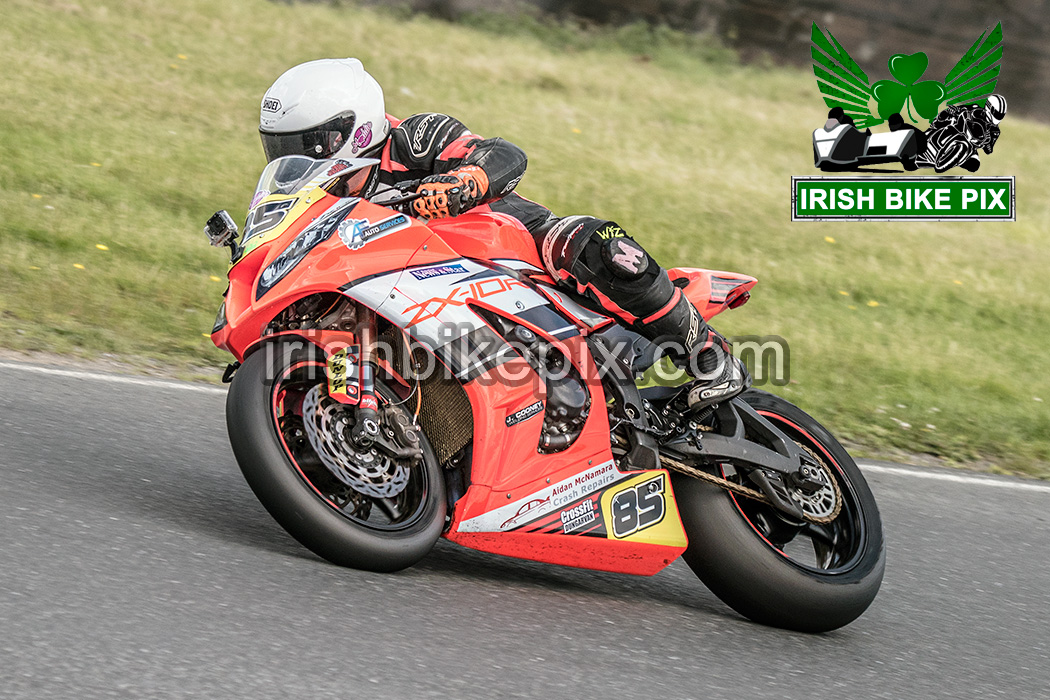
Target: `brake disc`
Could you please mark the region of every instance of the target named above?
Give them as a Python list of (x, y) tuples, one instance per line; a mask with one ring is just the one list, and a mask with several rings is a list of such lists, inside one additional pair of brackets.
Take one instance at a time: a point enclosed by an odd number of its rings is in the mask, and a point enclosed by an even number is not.
[(388, 498), (396, 496), (404, 490), (408, 483), (409, 471), (405, 465), (375, 450), (356, 451), (348, 437), (353, 415), (351, 410), (322, 393), (323, 385), (318, 384), (303, 397), (302, 413), (305, 430), (311, 446), (323, 464), (338, 480), (362, 494), (378, 498)]
[(842, 495), (838, 485), (825, 462), (810, 448), (800, 443), (796, 443), (814, 459), (818, 467), (816, 471), (818, 480), (822, 482), (821, 488), (814, 493), (808, 494), (798, 489), (791, 489), (791, 498), (795, 500), (807, 519), (816, 522), (827, 522), (833, 520), (840, 513), (842, 502)]

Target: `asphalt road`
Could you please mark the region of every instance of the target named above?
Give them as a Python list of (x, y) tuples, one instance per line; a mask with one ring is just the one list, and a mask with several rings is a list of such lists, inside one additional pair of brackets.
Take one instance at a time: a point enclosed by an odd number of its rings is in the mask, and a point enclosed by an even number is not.
[(225, 433), (222, 394), (214, 388), (48, 374), (0, 361), (0, 698), (206, 697), (211, 698), (661, 698), (1050, 698), (1050, 533), (1047, 526), (1050, 486), (1015, 480), (920, 473), (877, 466), (867, 471), (887, 525), (888, 565), (884, 587), (869, 612), (846, 629), (812, 637), (758, 626), (737, 616), (707, 591), (681, 561), (651, 579), (599, 573), (506, 559), (441, 543), (419, 566), (400, 574), (382, 575), (341, 569), (322, 562), (285, 535), (255, 500), (236, 467)]

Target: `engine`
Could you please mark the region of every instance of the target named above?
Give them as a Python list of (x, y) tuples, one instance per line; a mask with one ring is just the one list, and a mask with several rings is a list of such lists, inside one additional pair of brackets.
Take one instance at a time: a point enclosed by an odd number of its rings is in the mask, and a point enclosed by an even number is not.
[(579, 372), (561, 350), (531, 330), (508, 319), (480, 309), (474, 309), (486, 319), (529, 364), (542, 380), (545, 404), (544, 419), (538, 448), (540, 452), (550, 453), (562, 451), (572, 445), (581, 433), (589, 413), (591, 401), (590, 394)]

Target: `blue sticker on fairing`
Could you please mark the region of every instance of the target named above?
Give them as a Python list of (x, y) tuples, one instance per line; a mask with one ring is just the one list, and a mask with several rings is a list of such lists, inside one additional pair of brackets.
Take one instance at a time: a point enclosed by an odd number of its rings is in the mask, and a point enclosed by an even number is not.
[(453, 264), (449, 265), (442, 265), (412, 270), (408, 271), (416, 280), (423, 280), (445, 275), (460, 273), (465, 273), (468, 271), (460, 264)]

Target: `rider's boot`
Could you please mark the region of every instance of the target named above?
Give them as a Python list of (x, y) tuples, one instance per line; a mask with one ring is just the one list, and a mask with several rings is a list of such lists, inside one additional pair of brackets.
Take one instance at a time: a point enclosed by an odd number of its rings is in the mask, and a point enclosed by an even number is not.
[(731, 354), (726, 340), (711, 328), (659, 264), (616, 223), (585, 216), (573, 216), (560, 219), (537, 231), (537, 244), (545, 267), (551, 275), (567, 284), (574, 283), (579, 292), (590, 296), (640, 334), (662, 346), (679, 366), (683, 366), (695, 379), (686, 394), (690, 408), (701, 409), (737, 395), (750, 386), (750, 377), (744, 365)]
[(674, 297), (668, 307), (645, 319), (638, 326), (640, 333), (655, 341), (671, 341), (671, 347), (680, 343), (685, 352), (671, 350), (672, 359), (684, 366), (695, 379), (689, 386), (686, 398), (689, 409), (696, 411), (729, 399), (745, 391), (751, 384), (751, 377), (745, 365), (732, 354), (728, 343), (724, 337), (708, 325), (695, 307), (677, 288)]

